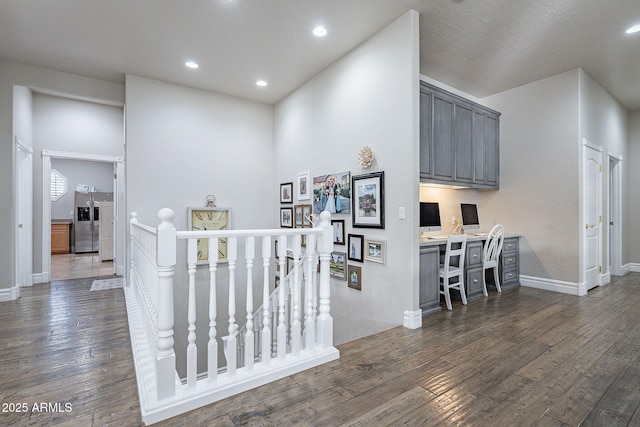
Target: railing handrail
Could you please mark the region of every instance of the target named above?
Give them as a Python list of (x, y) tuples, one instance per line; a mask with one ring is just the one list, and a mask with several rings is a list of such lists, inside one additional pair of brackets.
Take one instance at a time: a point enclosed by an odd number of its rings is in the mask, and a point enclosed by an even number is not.
[(237, 230), (218, 230), (196, 231), (177, 231), (175, 236), (179, 239), (209, 238), (220, 237), (246, 237), (253, 236), (257, 237), (270, 236), (309, 234), (321, 235), (323, 231), (319, 228), (297, 228), (293, 229), (259, 229)]

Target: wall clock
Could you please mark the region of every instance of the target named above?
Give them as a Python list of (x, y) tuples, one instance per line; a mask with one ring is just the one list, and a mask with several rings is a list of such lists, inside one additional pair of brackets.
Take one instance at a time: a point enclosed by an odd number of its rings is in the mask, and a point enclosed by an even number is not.
[[(188, 229), (194, 231), (217, 230), (226, 230), (230, 229), (230, 222), (231, 208), (215, 207), (196, 207), (188, 209)], [(208, 261), (209, 256), (208, 249), (208, 238), (198, 239), (197, 248), (197, 260), (199, 264)], [(227, 261), (227, 238), (220, 238), (218, 244), (218, 261)]]

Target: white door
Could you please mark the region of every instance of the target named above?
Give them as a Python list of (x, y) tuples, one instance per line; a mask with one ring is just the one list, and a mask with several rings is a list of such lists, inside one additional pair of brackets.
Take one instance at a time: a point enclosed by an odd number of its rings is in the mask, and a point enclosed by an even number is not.
[(584, 175), (583, 188), (584, 200), (583, 204), (584, 230), (584, 261), (586, 290), (588, 290), (596, 286), (601, 285), (602, 257), (601, 233), (602, 231), (602, 205), (601, 201), (602, 189), (602, 152), (587, 145), (584, 145)]

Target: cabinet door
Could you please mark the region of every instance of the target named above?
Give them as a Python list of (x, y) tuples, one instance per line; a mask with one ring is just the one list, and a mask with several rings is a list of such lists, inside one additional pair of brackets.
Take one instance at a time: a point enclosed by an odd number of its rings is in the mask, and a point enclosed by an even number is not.
[(486, 184), (487, 180), (487, 175), (486, 171), (487, 165), (487, 149), (486, 136), (487, 118), (486, 114), (478, 111), (474, 111), (473, 129), (474, 143), (474, 182), (480, 184)]
[(486, 118), (486, 142), (485, 140), (486, 154), (485, 166), (486, 174), (486, 184), (498, 189), (499, 183), (499, 120), (498, 116), (488, 115)]
[(454, 153), (453, 127), (454, 111), (454, 102), (451, 98), (437, 94), (433, 94), (433, 133), (432, 131), (433, 138), (432, 142), (433, 150), (433, 178), (441, 180), (450, 181), (454, 181), (454, 163), (453, 159)]
[(419, 305), (423, 313), (438, 311), (440, 310), (439, 301), (440, 301), (439, 284), (439, 246), (420, 247), (419, 301)]
[(421, 85), (420, 98), (420, 174), (421, 178), (433, 178), (432, 161), (432, 145), (431, 141), (432, 136), (431, 132), (432, 118), (431, 114), (432, 108), (432, 96), (430, 91), (429, 91)]
[(454, 129), (455, 165), (455, 182), (468, 183), (473, 182), (473, 170), (474, 166), (473, 157), (474, 152), (473, 141), (473, 111), (471, 105), (456, 104), (455, 108)]

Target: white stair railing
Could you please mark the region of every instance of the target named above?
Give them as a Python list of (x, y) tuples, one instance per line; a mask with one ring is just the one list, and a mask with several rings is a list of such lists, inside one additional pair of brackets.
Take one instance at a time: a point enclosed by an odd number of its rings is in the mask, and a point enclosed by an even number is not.
[[(171, 222), (175, 216), (170, 209), (163, 209), (157, 214), (161, 222), (157, 229), (138, 223), (135, 213), (131, 218), (131, 261), (130, 284), (125, 289), (139, 387), (143, 422), (150, 424), (338, 358), (340, 353), (333, 346), (333, 320), (330, 313), (329, 260), (334, 244), (329, 212), (322, 212), (318, 227), (301, 229), (199, 231), (177, 231)], [(196, 302), (203, 272), (197, 265), (197, 240), (207, 238), (209, 242), (208, 277), (209, 304), (208, 341), (206, 348), (198, 352)], [(187, 318), (178, 322), (187, 324), (187, 348), (174, 350), (174, 309), (173, 302), (174, 292), (188, 292)], [(174, 277), (177, 254), (178, 240), (186, 240), (187, 277)], [(277, 239), (280, 286), (272, 293), (270, 275), (274, 260), (271, 250), (273, 239)], [(239, 329), (237, 317), (236, 289), (245, 285), (246, 300), (239, 303), (246, 311), (245, 327)], [(176, 351), (186, 351), (186, 381), (183, 385), (176, 373)], [(219, 237), (227, 240), (227, 265), (219, 265), (217, 246)], [(226, 288), (228, 297), (226, 313), (217, 313), (218, 292)], [(285, 267), (288, 242), (294, 260), (293, 269), (288, 275)], [(220, 314), (228, 322), (227, 334), (221, 338), (218, 329)], [(245, 284), (236, 283), (236, 270), (243, 267), (247, 278)], [(198, 373), (198, 356), (206, 355), (207, 371)], [(257, 310), (253, 308), (253, 294), (262, 296), (262, 307)], [(219, 269), (226, 269), (228, 284), (218, 282)], [(218, 346), (222, 342), (225, 362), (218, 360)], [(319, 283), (315, 282), (317, 258), (320, 262)], [(261, 251), (262, 269), (258, 268), (257, 248)], [(244, 245), (244, 257), (238, 254), (238, 244)], [(302, 252), (302, 235), (307, 240), (306, 250)], [(257, 284), (261, 292), (254, 292)]]

